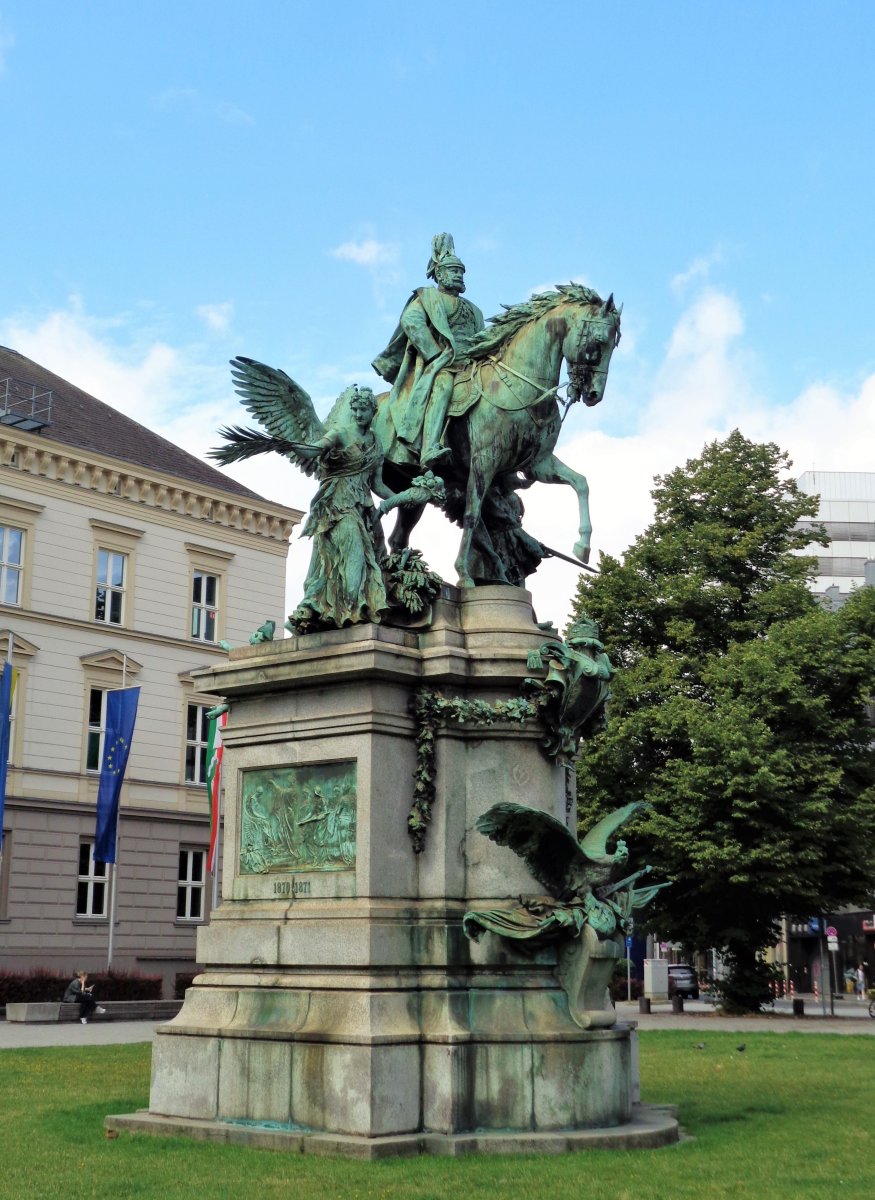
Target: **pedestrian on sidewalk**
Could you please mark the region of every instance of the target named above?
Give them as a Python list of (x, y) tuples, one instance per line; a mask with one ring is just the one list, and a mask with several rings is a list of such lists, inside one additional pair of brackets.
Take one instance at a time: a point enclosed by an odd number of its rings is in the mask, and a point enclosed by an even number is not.
[(860, 1000), (865, 1000), (867, 993), (865, 969), (863, 963), (860, 963), (856, 971), (856, 985), (855, 989)]
[(87, 985), (87, 973), (83, 970), (78, 970), (75, 976), (67, 986), (62, 1001), (64, 1003), (75, 1003), (79, 1005), (80, 1022), (86, 1025), (93, 1012), (103, 1014), (106, 1010), (102, 1007), (98, 1006), (93, 995), (93, 986)]

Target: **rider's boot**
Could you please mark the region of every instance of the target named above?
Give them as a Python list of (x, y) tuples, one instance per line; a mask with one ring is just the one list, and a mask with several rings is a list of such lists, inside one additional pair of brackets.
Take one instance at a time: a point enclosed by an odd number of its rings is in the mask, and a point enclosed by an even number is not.
[(420, 464), (425, 469), (436, 470), (439, 474), (439, 468), (452, 462), (452, 452), (448, 447), (441, 445), (441, 441), (453, 385), (452, 376), (445, 372), (440, 372), (434, 382), (423, 425), (422, 445)]

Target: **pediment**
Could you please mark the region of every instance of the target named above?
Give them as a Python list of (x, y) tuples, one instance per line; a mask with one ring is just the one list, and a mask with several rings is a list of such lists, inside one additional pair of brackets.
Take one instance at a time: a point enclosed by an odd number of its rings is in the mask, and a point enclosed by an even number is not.
[(135, 676), (142, 670), (142, 664), (128, 655), (116, 649), (110, 648), (105, 650), (80, 656), (80, 662), (84, 668), (108, 670), (122, 672), (126, 671), (128, 675)]
[(31, 657), (37, 653), (39, 649), (37, 645), (21, 635), (8, 629), (0, 629), (0, 651), (0, 657), (2, 657), (3, 649), (8, 647), (10, 635), (13, 639), (12, 646), (14, 659), (16, 656)]

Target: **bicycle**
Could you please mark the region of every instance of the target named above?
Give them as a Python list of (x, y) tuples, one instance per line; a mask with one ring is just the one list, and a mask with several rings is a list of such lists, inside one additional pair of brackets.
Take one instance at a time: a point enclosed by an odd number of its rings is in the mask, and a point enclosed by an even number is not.
[(871, 1018), (875, 1018), (875, 997), (870, 1002), (868, 1008), (868, 1014)]

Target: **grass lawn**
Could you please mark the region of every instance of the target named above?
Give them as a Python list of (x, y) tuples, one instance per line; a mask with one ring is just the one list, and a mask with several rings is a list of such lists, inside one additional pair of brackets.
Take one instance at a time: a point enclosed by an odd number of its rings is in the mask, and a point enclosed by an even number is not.
[(725, 1197), (789, 1200), (875, 1196), (875, 1039), (863, 1036), (758, 1033), (744, 1034), (667, 1031), (641, 1034), (642, 1085), (644, 1101), (679, 1104), (682, 1126), (694, 1140), (663, 1150), (626, 1152), (591, 1151), (565, 1156), (398, 1160), (369, 1164), (210, 1145), (187, 1140), (125, 1135), (108, 1142), (101, 1124), (105, 1113), (129, 1112), (147, 1105), (150, 1049), (148, 1045), (0, 1051), (0, 1199), (5, 1200), (127, 1200), (128, 1196), (175, 1200), (250, 1197), (260, 1200), (413, 1198), (420, 1200), (708, 1200)]

